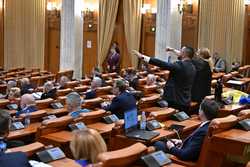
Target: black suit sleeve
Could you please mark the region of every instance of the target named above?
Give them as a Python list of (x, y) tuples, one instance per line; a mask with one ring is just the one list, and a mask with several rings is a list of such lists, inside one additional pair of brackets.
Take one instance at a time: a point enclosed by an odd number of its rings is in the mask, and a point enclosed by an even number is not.
[(199, 156), (203, 142), (204, 139), (206, 135), (206, 133), (200, 132), (200, 134), (196, 134), (198, 135), (194, 136), (193, 141), (190, 146), (183, 149), (181, 149), (174, 147), (170, 149), (170, 154), (172, 154), (176, 156), (182, 160), (186, 161), (189, 160), (196, 160)]
[(151, 64), (167, 70), (172, 71), (176, 71), (180, 70), (181, 67), (180, 66), (178, 63), (170, 63), (160, 60), (156, 58), (150, 58), (149, 64)]

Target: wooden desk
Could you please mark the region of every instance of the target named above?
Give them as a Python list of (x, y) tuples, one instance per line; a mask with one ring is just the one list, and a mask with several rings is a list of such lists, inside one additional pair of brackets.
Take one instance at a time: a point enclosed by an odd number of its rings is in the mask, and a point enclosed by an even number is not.
[(49, 163), (48, 165), (50, 165), (54, 167), (81, 167), (81, 165), (79, 165), (79, 164), (75, 162), (76, 161), (68, 158), (63, 158), (65, 159), (62, 159), (55, 161)]
[(229, 105), (225, 105), (221, 108), (220, 108), (218, 117), (223, 117), (227, 116), (231, 114), (236, 115), (242, 110), (247, 108), (247, 106), (245, 105), (235, 104), (231, 104)]
[(27, 127), (28, 128), (18, 130), (12, 131), (9, 133), (8, 138), (10, 140), (15, 139), (26, 136), (32, 135), (36, 133), (38, 127), (40, 127), (41, 123), (33, 123), (31, 124)]
[[(118, 134), (114, 136), (112, 136), (111, 140), (111, 144), (112, 150), (115, 150), (130, 146), (131, 145), (137, 143), (135, 142), (140, 142), (146, 145), (151, 145), (155, 142), (165, 138), (171, 138), (176, 136), (176, 134), (175, 132), (171, 130), (167, 130), (163, 128), (160, 129), (154, 130), (160, 133), (160, 135), (156, 137), (149, 141), (142, 140), (131, 138), (129, 138), (124, 135), (124, 131), (120, 134)], [(166, 127), (168, 127), (173, 124), (176, 124), (185, 126), (185, 128), (183, 130), (183, 135), (186, 137), (188, 135), (201, 124), (200, 120), (196, 117), (192, 117), (191, 119), (180, 122), (172, 120), (169, 120), (163, 123)]]
[[(218, 117), (224, 117), (230, 115), (230, 114), (237, 115), (241, 110), (246, 109), (247, 109), (247, 106), (245, 105), (241, 105), (237, 103), (237, 104), (224, 105), (222, 108), (220, 108), (219, 112)], [(206, 96), (207, 99), (214, 99), (214, 95), (210, 95), (212, 96)]]
[[(65, 159), (61, 159), (50, 163), (47, 165), (50, 165), (54, 167), (81, 167), (80, 165), (75, 162), (76, 161), (68, 158), (63, 158)], [(163, 166), (165, 167), (184, 167), (184, 166), (173, 163), (171, 164)], [(137, 165), (136, 165), (132, 165), (132, 167), (141, 167)]]
[(248, 154), (249, 156), (250, 150), (250, 132), (238, 129), (233, 129), (214, 135), (212, 138), (212, 145), (211, 149), (213, 149), (213, 151), (218, 152), (223, 154), (227, 154), (243, 156)]
[[(61, 131), (53, 133), (52, 133), (42, 136), (41, 137), (40, 141), (42, 142), (49, 143), (55, 145), (65, 145), (69, 143), (72, 139), (73, 136), (71, 131), (63, 130), (65, 131)], [(111, 134), (112, 129), (114, 126), (114, 124), (107, 124), (99, 122), (97, 123), (87, 125), (88, 128), (91, 128), (97, 130), (103, 137), (104, 138), (109, 137)]]
[(68, 113), (67, 109), (65, 106), (64, 108), (56, 109), (48, 108), (43, 110), (47, 111), (47, 114), (52, 115), (50, 114), (57, 115), (67, 115)]
[(219, 72), (221, 73), (213, 73), (212, 75), (212, 79), (216, 79), (216, 80), (222, 77), (225, 73)]

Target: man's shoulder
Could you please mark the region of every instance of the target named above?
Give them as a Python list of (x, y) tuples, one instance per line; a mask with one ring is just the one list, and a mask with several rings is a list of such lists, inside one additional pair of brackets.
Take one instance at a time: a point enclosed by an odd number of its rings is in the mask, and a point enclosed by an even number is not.
[(18, 158), (23, 159), (27, 159), (27, 157), (25, 153), (21, 152), (12, 152), (8, 153), (1, 154), (3, 155), (1, 156), (5, 156), (9, 158), (13, 158), (18, 159), (16, 158), (20, 159)]

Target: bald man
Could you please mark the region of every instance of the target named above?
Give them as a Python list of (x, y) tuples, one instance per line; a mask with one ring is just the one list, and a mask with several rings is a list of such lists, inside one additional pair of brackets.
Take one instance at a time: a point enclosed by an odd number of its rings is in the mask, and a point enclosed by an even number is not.
[(34, 97), (33, 98), (32, 94), (25, 94), (21, 97), (20, 104), (21, 110), (16, 113), (16, 115), (17, 117), (24, 113), (30, 112), (29, 113), (37, 111), (37, 109)]

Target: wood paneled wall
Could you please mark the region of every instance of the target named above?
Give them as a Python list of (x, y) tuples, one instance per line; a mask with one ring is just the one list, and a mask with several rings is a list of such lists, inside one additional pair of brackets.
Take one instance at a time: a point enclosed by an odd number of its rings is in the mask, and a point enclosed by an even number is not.
[(46, 35), (45, 62), (45, 69), (54, 73), (55, 73), (59, 71), (60, 55), (60, 12), (55, 10), (53, 11), (47, 11), (46, 18)]
[(197, 48), (198, 44), (198, 31), (199, 21), (198, 23), (199, 17), (199, 0), (193, 0), (193, 9), (192, 13), (185, 11), (184, 10), (182, 21), (182, 46), (185, 45), (190, 46), (194, 48)]
[(246, 5), (245, 21), (245, 25), (244, 38), (244, 48), (243, 55), (244, 53), (243, 58), (243, 64), (248, 64), (249, 66), (250, 62), (250, 5)]
[(4, 7), (3, 9), (4, 5), (4, 0), (0, 0), (0, 67), (4, 67)]

